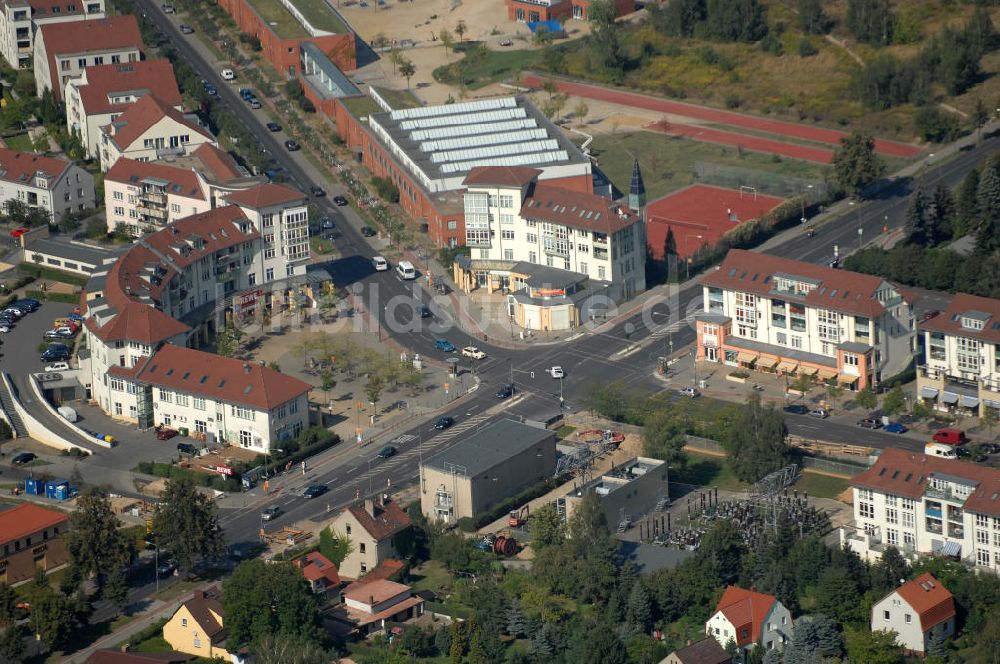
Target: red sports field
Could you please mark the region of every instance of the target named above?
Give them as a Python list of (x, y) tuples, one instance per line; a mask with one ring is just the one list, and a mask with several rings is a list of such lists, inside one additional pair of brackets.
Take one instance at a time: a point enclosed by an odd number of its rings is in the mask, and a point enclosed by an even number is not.
[(785, 201), (781, 198), (762, 195), (746, 190), (741, 191), (706, 185), (696, 184), (649, 203), (646, 208), (647, 224), (647, 242), (654, 259), (662, 260), (668, 229), (672, 229), (676, 244), (678, 256), (683, 257), (694, 253), (704, 245), (714, 245), (728, 231), (740, 223), (757, 218), (773, 210)]
[(654, 122), (645, 128), (699, 141), (731, 146), (762, 153), (772, 154), (824, 164), (832, 163), (833, 150), (810, 147), (799, 144), (787, 143), (775, 140), (686, 124)]

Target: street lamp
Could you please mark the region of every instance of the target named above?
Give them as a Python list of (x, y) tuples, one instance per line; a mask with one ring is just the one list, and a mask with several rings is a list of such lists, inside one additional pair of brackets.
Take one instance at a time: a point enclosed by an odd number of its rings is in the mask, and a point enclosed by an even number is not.
[(858, 245), (859, 251), (862, 247), (863, 227), (859, 226), (857, 230), (858, 238)]
[[(804, 191), (801, 200), (801, 223), (805, 224), (807, 220), (805, 214), (806, 196)], [(809, 190), (813, 190), (813, 186), (814, 185), (810, 184), (805, 187)]]
[(702, 235), (691, 235), (685, 234), (685, 251), (686, 273), (686, 281), (690, 279), (690, 270), (691, 258), (689, 250), (689, 244), (688, 242), (691, 237), (694, 237), (700, 240), (704, 239)]

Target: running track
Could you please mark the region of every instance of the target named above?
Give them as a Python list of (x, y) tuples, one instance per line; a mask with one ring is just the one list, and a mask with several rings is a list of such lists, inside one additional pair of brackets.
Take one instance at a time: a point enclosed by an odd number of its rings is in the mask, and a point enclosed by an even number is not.
[[(620, 89), (612, 89), (594, 85), (557, 80), (556, 84), (559, 91), (565, 94), (634, 107), (661, 113), (679, 116), (741, 128), (749, 129), (839, 146), (841, 139), (849, 135), (845, 132), (801, 124), (763, 118), (628, 92)], [(923, 152), (919, 147), (904, 143), (875, 139), (876, 152), (888, 156), (910, 158)], [(522, 85), (533, 88), (540, 88), (544, 83), (543, 78), (535, 74), (522, 77)]]
[(646, 125), (646, 129), (689, 138), (699, 141), (739, 147), (757, 152), (776, 154), (792, 158), (826, 164), (831, 163), (833, 154), (831, 150), (781, 142), (769, 139), (691, 125), (672, 123), (665, 127), (659, 121)]

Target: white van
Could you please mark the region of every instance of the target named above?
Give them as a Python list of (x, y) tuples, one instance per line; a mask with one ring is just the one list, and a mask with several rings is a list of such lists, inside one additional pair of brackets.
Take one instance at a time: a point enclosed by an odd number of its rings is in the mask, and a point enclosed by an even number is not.
[(926, 444), (924, 452), (926, 455), (939, 457), (949, 459), (957, 459), (957, 455), (953, 447), (945, 444), (932, 442)]
[(396, 270), (399, 277), (404, 280), (412, 280), (416, 278), (416, 272), (413, 265), (408, 261), (403, 260), (398, 263), (396, 267)]

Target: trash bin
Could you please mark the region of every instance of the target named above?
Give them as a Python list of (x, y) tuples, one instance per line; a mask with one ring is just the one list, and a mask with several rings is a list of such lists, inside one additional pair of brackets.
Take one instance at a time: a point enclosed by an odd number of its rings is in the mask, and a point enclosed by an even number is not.
[(187, 437), (189, 434), (189, 429), (186, 427), (180, 427), (178, 430), (179, 434), (183, 437)]

